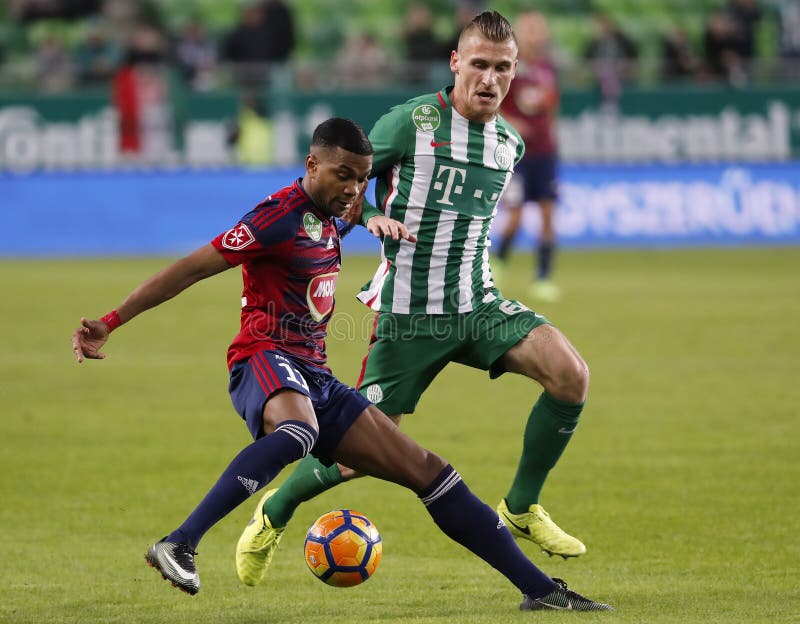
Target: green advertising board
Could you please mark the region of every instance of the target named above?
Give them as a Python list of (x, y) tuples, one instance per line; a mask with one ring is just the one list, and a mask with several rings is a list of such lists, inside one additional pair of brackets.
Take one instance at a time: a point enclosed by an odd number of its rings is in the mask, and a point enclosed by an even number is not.
[[(43, 169), (60, 171), (110, 169), (129, 166), (131, 162), (120, 153), (118, 120), (108, 91), (98, 91), (49, 95), (26, 93), (0, 93), (0, 171), (24, 172)], [(145, 164), (156, 167), (169, 166), (210, 167), (229, 166), (233, 162), (228, 143), (230, 128), (238, 115), (238, 95), (230, 92), (207, 94), (177, 93), (170, 100), (169, 123), (163, 149), (156, 158)]]
[[(614, 109), (603, 107), (594, 91), (569, 91), (562, 94), (559, 134), (560, 151), (564, 162), (656, 162), (783, 161), (800, 158), (800, 87), (737, 90), (728, 88), (677, 88), (627, 91)], [(415, 92), (398, 91), (374, 93), (297, 94), (290, 97), (283, 115), (292, 127), (286, 136), (298, 135), (300, 146), (306, 145), (315, 123), (331, 115), (350, 117), (369, 128), (390, 107), (419, 94)]]
[[(614, 109), (603, 107), (594, 91), (569, 91), (562, 94), (559, 141), (563, 161), (573, 163), (777, 162), (800, 159), (800, 86), (742, 89), (701, 87), (628, 90)], [(0, 94), (0, 171), (103, 169), (126, 165), (119, 153), (117, 119), (107, 92), (44, 96), (40, 94)], [(265, 109), (272, 111), (272, 153), (269, 160), (279, 166), (301, 163), (313, 130), (319, 122), (333, 115), (352, 118), (368, 129), (392, 106), (420, 94), (416, 90), (397, 89), (362, 92), (315, 93), (288, 92), (263, 94)], [(235, 165), (235, 153), (227, 141), (240, 104), (237, 92), (195, 94), (183, 92), (172, 98), (173, 138), (159, 165), (201, 168)]]
[(559, 128), (559, 138), (564, 159), (573, 162), (692, 162), (783, 161), (800, 158), (800, 88), (756, 88), (744, 89), (695, 87), (680, 89), (633, 90), (624, 94), (616, 110), (607, 111), (598, 105), (597, 98), (589, 93), (569, 93), (564, 96), (562, 121)]

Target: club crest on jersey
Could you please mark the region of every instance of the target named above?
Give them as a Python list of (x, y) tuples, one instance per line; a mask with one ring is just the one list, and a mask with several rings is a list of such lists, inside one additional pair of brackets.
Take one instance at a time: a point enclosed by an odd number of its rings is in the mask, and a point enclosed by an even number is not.
[(255, 241), (255, 238), (246, 224), (240, 223), (235, 227), (227, 231), (223, 236), (221, 242), (224, 248), (236, 251), (246, 247)]
[(412, 119), (417, 129), (423, 132), (433, 132), (440, 126), (440, 114), (437, 108), (430, 105), (420, 105), (413, 110), (412, 115)]
[(495, 160), (498, 166), (502, 170), (510, 170), (514, 161), (514, 155), (506, 142), (499, 142), (495, 150), (494, 155)]
[(307, 303), (312, 317), (315, 321), (319, 322), (329, 314), (333, 308), (335, 290), (337, 281), (338, 273), (327, 273), (313, 278), (310, 282), (307, 289)]
[(321, 240), (323, 226), (319, 218), (307, 211), (303, 216), (303, 225), (307, 234), (312, 240), (317, 241)]
[(367, 387), (366, 396), (369, 401), (374, 404), (381, 402), (383, 399), (383, 391), (379, 384), (373, 384)]

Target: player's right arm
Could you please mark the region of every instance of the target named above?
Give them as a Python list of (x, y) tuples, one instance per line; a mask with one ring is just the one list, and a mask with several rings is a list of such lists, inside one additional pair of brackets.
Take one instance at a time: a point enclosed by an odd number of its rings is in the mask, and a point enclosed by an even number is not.
[(213, 245), (209, 244), (180, 259), (154, 275), (137, 287), (122, 303), (116, 310), (100, 320), (90, 320), (81, 317), (81, 326), (74, 331), (72, 337), (73, 351), (79, 363), (85, 358), (102, 360), (105, 356), (100, 350), (107, 340), (110, 333), (116, 326), (130, 320), (139, 314), (172, 298), (200, 280), (213, 276), (232, 266)]
[[(406, 107), (399, 106), (392, 109), (378, 120), (369, 134), (369, 138), (374, 150), (372, 171), (370, 177), (376, 177), (385, 175), (394, 165), (405, 157), (405, 146), (409, 142), (405, 134), (409, 129), (408, 122), (410, 115)], [(360, 223), (375, 236), (382, 238), (387, 236), (395, 240), (402, 238), (416, 243), (416, 238), (408, 233), (407, 229), (402, 223), (387, 217), (381, 209), (371, 204), (363, 196), (358, 203), (357, 213), (360, 217)]]

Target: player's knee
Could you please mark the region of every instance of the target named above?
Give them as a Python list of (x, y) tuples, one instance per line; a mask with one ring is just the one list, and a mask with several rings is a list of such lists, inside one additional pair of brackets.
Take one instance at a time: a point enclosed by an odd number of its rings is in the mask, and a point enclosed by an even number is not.
[(425, 481), (424, 486), (427, 487), (441, 472), (447, 465), (447, 462), (441, 457), (435, 453), (426, 449), (425, 464), (426, 469), (424, 481)]
[(555, 381), (554, 387), (548, 388), (548, 392), (556, 398), (562, 401), (575, 404), (585, 402), (588, 393), (589, 379), (590, 375), (588, 366), (582, 358), (576, 357), (562, 370)]
[(428, 489), (435, 479), (448, 464), (443, 458), (429, 450), (423, 448), (423, 454), (416, 468), (411, 488), (419, 496)]
[(280, 446), (281, 452), (285, 454), (284, 459), (287, 460), (287, 464), (298, 459), (301, 459), (309, 454), (317, 441), (318, 435), (318, 428), (315, 423), (311, 424), (298, 420), (285, 420), (276, 427), (272, 435), (276, 436), (280, 435), (284, 436)]
[(338, 466), (343, 481), (347, 481), (364, 476), (363, 474), (344, 465), (339, 463)]
[(578, 358), (579, 361), (576, 367), (576, 372), (574, 381), (576, 392), (579, 397), (578, 403), (585, 401), (587, 396), (590, 378), (590, 373), (588, 365), (582, 358)]

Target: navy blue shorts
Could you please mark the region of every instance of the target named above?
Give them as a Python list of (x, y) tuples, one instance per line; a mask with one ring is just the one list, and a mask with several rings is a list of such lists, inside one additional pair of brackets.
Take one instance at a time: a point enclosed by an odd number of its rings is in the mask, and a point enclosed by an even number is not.
[(557, 175), (558, 161), (556, 155), (538, 155), (523, 159), (515, 166), (515, 175), (521, 177), (523, 181), (525, 201), (537, 201), (543, 199), (557, 200), (558, 196), (558, 179)]
[(261, 351), (247, 359), (235, 363), (231, 369), (229, 391), (235, 409), (244, 420), (253, 438), (263, 437), (263, 408), (270, 396), (282, 389), (293, 389), (311, 398), (319, 427), (319, 436), (310, 453), (326, 463), (332, 463), (334, 452), (340, 440), (355, 420), (371, 403), (358, 392), (341, 382), (327, 370), (304, 364), (282, 353), (274, 351)]

